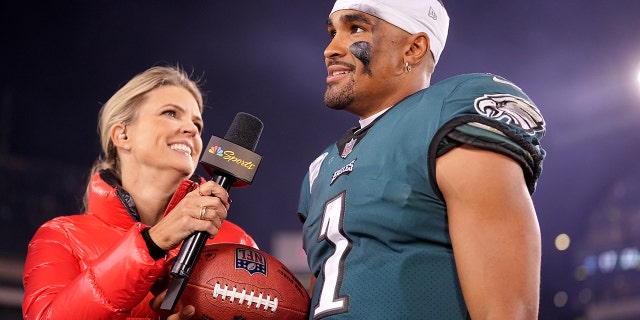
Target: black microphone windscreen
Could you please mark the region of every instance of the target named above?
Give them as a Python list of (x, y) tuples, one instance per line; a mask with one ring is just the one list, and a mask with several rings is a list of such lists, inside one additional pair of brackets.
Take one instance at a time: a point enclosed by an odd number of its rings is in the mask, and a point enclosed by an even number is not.
[(263, 124), (261, 120), (250, 114), (243, 112), (239, 112), (235, 117), (224, 138), (226, 140), (254, 152), (263, 128)]

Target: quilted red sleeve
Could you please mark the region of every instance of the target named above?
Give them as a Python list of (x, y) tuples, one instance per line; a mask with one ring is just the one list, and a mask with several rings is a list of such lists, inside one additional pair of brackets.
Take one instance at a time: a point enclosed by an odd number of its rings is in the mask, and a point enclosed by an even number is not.
[[(146, 297), (152, 285), (163, 270), (166, 259), (154, 260), (150, 257), (140, 233), (144, 225), (137, 224), (125, 233), (114, 245), (91, 261), (81, 261), (79, 257), (84, 255), (83, 249), (90, 250), (92, 244), (86, 244), (86, 248), (73, 243), (66, 229), (73, 226), (57, 223), (47, 223), (38, 230), (30, 242), (23, 277), (25, 296), (23, 302), (23, 315), (25, 319), (126, 319), (132, 309)], [(97, 242), (101, 241), (100, 234), (96, 233), (93, 240)]]

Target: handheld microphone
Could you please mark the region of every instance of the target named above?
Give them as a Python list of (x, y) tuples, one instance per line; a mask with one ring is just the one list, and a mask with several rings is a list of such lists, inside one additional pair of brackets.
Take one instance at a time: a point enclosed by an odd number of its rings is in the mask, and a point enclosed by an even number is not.
[[(200, 161), (201, 167), (211, 176), (211, 180), (223, 187), (227, 192), (233, 187), (245, 187), (251, 184), (262, 157), (254, 152), (263, 128), (263, 122), (251, 114), (238, 112), (235, 117), (224, 138), (212, 136)], [(185, 239), (171, 269), (171, 278), (166, 296), (161, 306), (161, 310), (173, 310), (188, 281), (196, 261), (205, 245), (209, 234), (203, 230), (192, 234)]]

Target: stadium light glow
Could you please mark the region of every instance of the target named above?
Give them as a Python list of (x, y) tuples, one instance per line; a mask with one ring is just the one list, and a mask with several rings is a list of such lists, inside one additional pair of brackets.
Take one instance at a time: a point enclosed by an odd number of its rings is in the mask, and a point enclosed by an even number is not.
[(570, 245), (570, 238), (567, 234), (563, 233), (564, 234), (559, 234), (555, 239), (555, 243), (556, 249), (560, 251), (564, 251), (568, 249)]

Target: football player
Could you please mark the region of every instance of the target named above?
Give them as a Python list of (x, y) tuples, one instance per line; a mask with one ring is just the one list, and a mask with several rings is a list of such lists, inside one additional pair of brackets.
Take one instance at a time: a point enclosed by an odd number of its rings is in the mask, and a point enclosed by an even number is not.
[(450, 18), (440, 0), (336, 0), (327, 22), (330, 41), (324, 52), (327, 70), (325, 103), (330, 109), (344, 110), (359, 117), (360, 126), (349, 130), (335, 143), (326, 148), (310, 165), (301, 187), (299, 215), (303, 223), (303, 243), (314, 278), (310, 319), (537, 319), (539, 300), (541, 245), (539, 225), (531, 196), (535, 189), (545, 152), (539, 143), (545, 132), (545, 122), (538, 108), (520, 88), (502, 77), (489, 74), (465, 74), (431, 85), (430, 78), (445, 46)]

